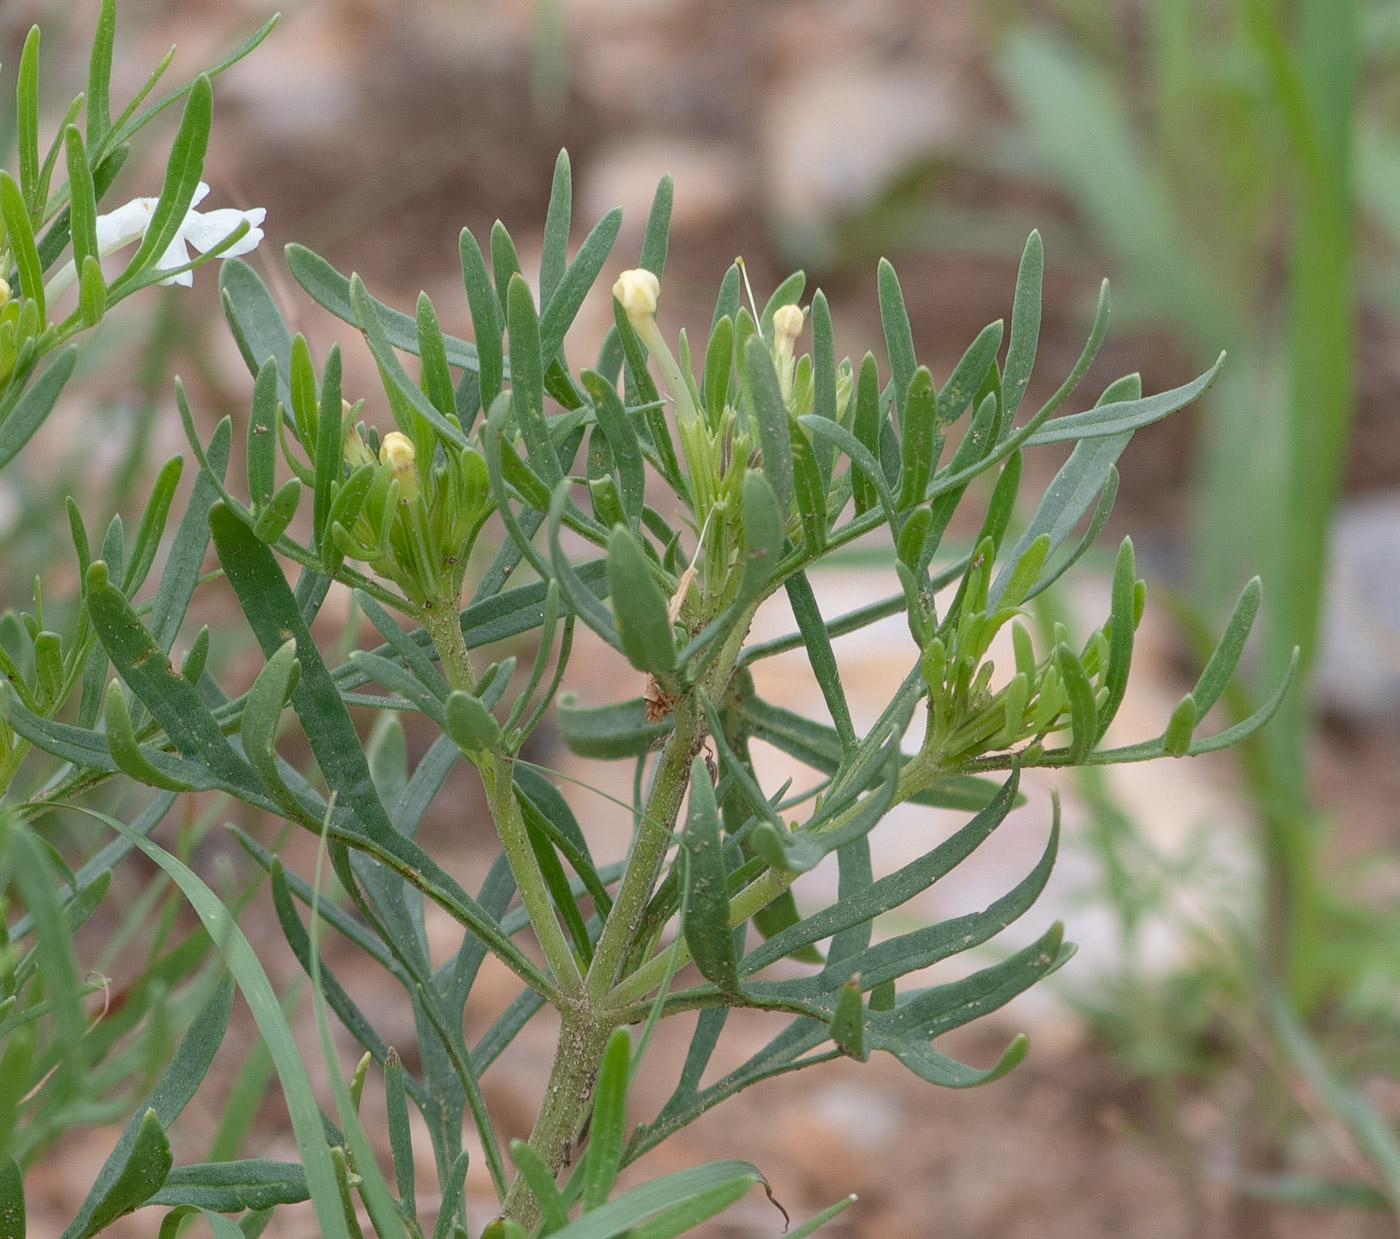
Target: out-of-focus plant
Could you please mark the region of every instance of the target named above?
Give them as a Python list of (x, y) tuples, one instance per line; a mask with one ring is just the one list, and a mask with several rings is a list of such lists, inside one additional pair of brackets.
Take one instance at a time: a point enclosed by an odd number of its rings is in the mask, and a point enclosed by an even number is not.
[[(0, 1012), (0, 1227), (6, 1235), (23, 1235), (22, 1172), (71, 1127), (121, 1120), (146, 1098), (71, 1234), (91, 1233), (111, 1219), (134, 1188), (116, 1172), (143, 1164), (160, 1127), (172, 1121), (204, 1074), (233, 997), (208, 932), (180, 927), (180, 895), (167, 880), (124, 875), (117, 885), (130, 904), (117, 912), (112, 887), (116, 868), (131, 846), (118, 839), (71, 868), (22, 798), (41, 789), (54, 763), (0, 720)], [(211, 120), (211, 79), (252, 50), (269, 33), (271, 22), (206, 73), (163, 96), (151, 98), (171, 59), (168, 55), (115, 117), (109, 87), (115, 40), (115, 9), (110, 0), (102, 6), (90, 52), (87, 91), (72, 101), (46, 148), (41, 145), (40, 31), (34, 27), (25, 40), (3, 129), (14, 138), (15, 167), (0, 170), (0, 468), (11, 465), (54, 408), (79, 358), (79, 341), (123, 300), (154, 282), (186, 282), (204, 258), (249, 250), (260, 237), (261, 212), (194, 212)], [(39, 718), (56, 718), (79, 694), (78, 717), (93, 720), (106, 661), (86, 615), (67, 598), (46, 598), (36, 584), (29, 612), (9, 605), (0, 617), (0, 675), (11, 693)], [(106, 530), (101, 550), (133, 592), (141, 588), (155, 560), (181, 469), (178, 457), (160, 471), (131, 542), (117, 516)], [(155, 118), (176, 102), (184, 105), (160, 194), (104, 213), (98, 209), (138, 137)], [(107, 803), (130, 813), (132, 830), (144, 836), (168, 813), (176, 797), (165, 792), (144, 807), (125, 792)], [(174, 637), (189, 599), (172, 576), (150, 615)], [(110, 931), (103, 950), (80, 963), (74, 936), (100, 909)], [(176, 851), (188, 852), (216, 820), (211, 812), (185, 816)], [(9, 568), (30, 555), (33, 530), (21, 518), (3, 552)], [(120, 271), (104, 272), (103, 259), (138, 240), (136, 252)], [(85, 556), (88, 539), (71, 498), (72, 535)], [(145, 468), (139, 441), (126, 462), (133, 474)], [(160, 1121), (154, 1130), (143, 1117), (150, 1106)], [(186, 240), (206, 255), (190, 262)], [(39, 505), (26, 493), (21, 516)]]
[[(1243, 562), (1262, 567), (1272, 588), (1250, 686), (1257, 696), (1299, 648), (1305, 678), (1316, 650), (1329, 533), (1354, 406), (1358, 296), (1393, 294), (1382, 272), (1358, 273), (1356, 235), (1361, 214), (1397, 242), (1397, 143), (1390, 129), (1367, 121), (1362, 89), (1367, 63), (1394, 63), (1394, 10), (1353, 0), (1302, 0), (1290, 6), (1247, 0), (1221, 5), (1172, 0), (1111, 19), (1070, 2), (1059, 5), (1060, 36), (1017, 23), (1005, 42), (1001, 78), (1021, 120), (1016, 149), (1065, 189), (1121, 272), (1131, 316), (1169, 326), (1200, 357), (1227, 343), (1233, 365), (1203, 404), (1193, 482), (1196, 555), (1193, 604), (1206, 616), (1227, 605), (1229, 580)], [(1275, 726), (1244, 750), (1244, 766), (1261, 821), (1261, 917), (1252, 932), (1219, 945), (1197, 979), (1214, 998), (1182, 1025), (1182, 1004), (1166, 996), (1151, 1058), (1170, 1075), (1193, 1061), (1187, 1045), (1168, 1047), (1159, 1037), (1217, 1025), (1223, 1008), (1249, 1032), (1227, 1034), (1251, 1063), (1259, 1040), (1279, 1040), (1265, 1091), (1291, 1088), (1298, 1047), (1320, 1037), (1311, 1065), (1333, 1058), (1315, 1097), (1348, 1127), (1367, 1104), (1343, 1084), (1351, 1063), (1367, 1071), (1376, 1056), (1347, 1048), (1356, 1037), (1393, 1036), (1393, 1004), (1368, 998), (1377, 983), (1394, 984), (1391, 914), (1359, 905), (1343, 876), (1328, 878), (1321, 858), (1326, 828), (1309, 800), (1306, 781), (1311, 724), (1305, 691), (1288, 699)], [(1395, 1141), (1374, 1123), (1355, 1140), (1378, 1188), (1257, 1178), (1246, 1186), (1264, 1195), (1316, 1201), (1384, 1200), (1396, 1209)], [(1244, 1144), (1274, 1144), (1262, 1100), (1247, 1124)], [(1122, 1027), (1145, 1028), (1140, 994)], [(1230, 708), (1248, 711), (1249, 692), (1236, 692)], [(1109, 847), (1134, 833), (1099, 831)], [(1101, 802), (1104, 823), (1121, 815)]]

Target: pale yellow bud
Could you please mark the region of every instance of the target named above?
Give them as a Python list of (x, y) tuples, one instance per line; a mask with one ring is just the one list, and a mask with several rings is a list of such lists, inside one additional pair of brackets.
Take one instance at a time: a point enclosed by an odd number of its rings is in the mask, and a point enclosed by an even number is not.
[(9, 302), (12, 294), (12, 289), (8, 282), (4, 279), (0, 277), (0, 308)]
[(773, 317), (773, 326), (777, 345), (781, 349), (785, 344), (789, 349), (803, 329), (804, 317), (802, 310), (797, 305), (783, 305), (776, 310)]
[(419, 480), (415, 464), (416, 452), (412, 441), (401, 432), (391, 431), (384, 436), (380, 450), (380, 462), (389, 466), (399, 484), (401, 501), (414, 502), (419, 496)]
[(613, 288), (613, 294), (631, 320), (653, 316), (656, 312), (660, 291), (659, 279), (652, 271), (642, 268), (626, 270), (619, 276)]

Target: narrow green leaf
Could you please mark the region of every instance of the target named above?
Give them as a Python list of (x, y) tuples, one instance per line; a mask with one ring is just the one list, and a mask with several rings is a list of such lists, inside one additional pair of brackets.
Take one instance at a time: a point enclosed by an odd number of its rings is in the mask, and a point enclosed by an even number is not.
[(503, 223), (499, 219), (493, 224), (490, 235), (490, 246), (495, 287), (501, 314), (506, 315), (508, 302), (508, 288), (512, 277), (523, 273), (514, 243)]
[(437, 1221), (431, 1239), (451, 1239), (457, 1219), (469, 1164), (469, 1153), (465, 1149), (457, 1154), (441, 1186), (442, 1199)]
[(489, 409), (501, 389), (503, 377), (502, 318), (490, 281), (480, 247), (469, 229), (464, 228), (459, 237), (459, 255), (474, 332), (480, 379), (481, 401), (483, 408)]
[(710, 426), (716, 425), (718, 417), (728, 402), (734, 357), (733, 323), (727, 316), (721, 318), (710, 335), (705, 354), (703, 391), (705, 408)]
[[(881, 422), (877, 365), (873, 354), (868, 351), (862, 361), (856, 387), (856, 409), (853, 428), (854, 436), (872, 458), (878, 450)], [(878, 502), (876, 485), (866, 469), (854, 469), (852, 475), (852, 484), (857, 516), (863, 514)]]
[(1033, 230), (1027, 240), (1019, 266), (1013, 302), (1010, 333), (1002, 382), (1004, 412), (1002, 422), (1004, 434), (1010, 428), (1030, 380), (1036, 356), (1041, 322), (1044, 257), (1043, 244), (1038, 230)]
[(40, 376), (23, 394), (0, 425), (0, 469), (8, 464), (20, 451), (51, 412), (63, 388), (73, 371), (77, 359), (78, 345), (68, 345), (48, 366)]
[(783, 515), (773, 489), (764, 474), (747, 469), (741, 482), (741, 500), (742, 566), (738, 597), (747, 603), (761, 596), (776, 572), (783, 548)]
[(948, 424), (959, 418), (981, 388), (989, 372), (993, 369), (1003, 336), (1003, 322), (998, 320), (983, 329), (965, 351), (937, 398), (937, 419), (940, 424)]
[(34, 220), (43, 204), (39, 186), (38, 122), (39, 105), (38, 90), (38, 60), (40, 40), (40, 28), (35, 24), (29, 30), (22, 49), (17, 77), (15, 122), (20, 172), (20, 182), (26, 203), (25, 212), (27, 218)]
[(97, 324), (105, 314), (107, 289), (100, 262), (96, 257), (88, 256), (83, 261), (80, 268), (79, 283), (79, 309), (83, 327), (91, 327)]
[(417, 1214), (415, 1174), (409, 1113), (407, 1107), (404, 1070), (398, 1053), (391, 1047), (387, 1052), (384, 1066), (387, 1122), (391, 1151), (399, 1197), (408, 1217), (416, 1220)]
[(653, 272), (659, 280), (663, 279), (668, 246), (674, 187), (671, 173), (666, 173), (660, 179), (651, 204), (640, 257), (640, 266)]
[(94, 147), (100, 143), (110, 128), (110, 81), (116, 19), (115, 0), (102, 0), (93, 39), (89, 65), (88, 88), (86, 92), (87, 126), (87, 146)]
[(597, 420), (612, 452), (621, 483), (620, 494), (623, 509), (634, 529), (640, 520), (645, 494), (645, 476), (642, 452), (635, 428), (613, 386), (593, 370), (584, 370), (581, 376), (583, 386), (593, 400)]
[(93, 562), (87, 577), (86, 603), (96, 632), (115, 668), (183, 755), (206, 766), (209, 775), (226, 787), (261, 800), (261, 792), (252, 771), (229, 745), (222, 728), (192, 685), (174, 671), (166, 654), (157, 645), (120, 590), (109, 582), (106, 564), (101, 560)]
[(810, 441), (800, 430), (790, 438), (793, 466), (793, 479), (798, 510), (802, 526), (804, 547), (813, 555), (825, 545), (828, 521), (826, 500), (827, 490), (815, 450), (817, 443), (829, 449), (831, 445), (824, 440)]
[[(435, 432), (446, 442), (460, 449), (467, 446), (466, 437), (457, 425), (435, 407), (407, 374), (394, 351), (394, 346), (384, 329), (374, 301), (358, 276), (352, 276), (349, 285), (349, 297), (356, 325), (364, 332), (366, 339), (386, 381), (417, 413), (423, 416)], [(416, 347), (416, 323), (414, 341)]]
[(1223, 352), (1211, 368), (1192, 382), (1153, 396), (1104, 404), (1081, 413), (1067, 415), (1047, 421), (1025, 441), (1027, 446), (1037, 446), (1052, 443), (1115, 435), (1133, 431), (1163, 418), (1194, 401), (1213, 384), (1224, 364), (1225, 356)]
[(260, 511), (271, 499), (276, 488), (275, 475), (278, 427), (280, 423), (280, 413), (277, 396), (278, 370), (275, 361), (269, 359), (260, 366), (255, 383), (247, 437), (247, 472), (250, 500), (254, 511)]
[(1098, 743), (1121, 705), (1126, 689), (1134, 645), (1136, 576), (1134, 552), (1131, 539), (1125, 537), (1119, 548), (1112, 580), (1108, 661), (1100, 676), (1100, 682), (1107, 690), (1105, 699), (1098, 711)]
[(511, 1141), (509, 1148), (510, 1155), (539, 1205), (542, 1224), (538, 1234), (544, 1238), (568, 1224), (568, 1208), (556, 1184), (554, 1175), (541, 1156), (524, 1140), (516, 1139)]
[[(12, 254), (18, 271), (21, 294), (35, 305), (40, 330), (47, 324), (41, 262), (37, 251), (29, 215), (21, 190), (8, 172), (0, 169), (0, 218), (7, 234), (7, 244)], [(33, 34), (37, 37), (37, 26)]]
[[(219, 289), (224, 315), (250, 374), (256, 377), (264, 363), (270, 358), (276, 361), (278, 374), (278, 397), (286, 407), (293, 407), (289, 383), (292, 370), (291, 360), (293, 337), (270, 292), (255, 271), (239, 257), (233, 257), (222, 262), (219, 273)], [(339, 410), (337, 405), (336, 419), (338, 424)]]
[(697, 756), (691, 766), (687, 815), (682, 838), (685, 895), (683, 933), (691, 955), (702, 975), (728, 993), (738, 992), (737, 960), (733, 932), (728, 924), (729, 900), (717, 805), (704, 757)]
[(762, 453), (763, 472), (777, 500), (780, 513), (786, 514), (794, 499), (793, 465), (788, 413), (783, 400), (772, 356), (762, 338), (754, 335), (743, 347), (740, 372), (748, 412), (756, 429)]
[(156, 767), (137, 741), (121, 687), (121, 681), (114, 678), (108, 685), (104, 700), (104, 712), (107, 739), (114, 759), (119, 767), (132, 778), (147, 785), (174, 791), (190, 790), (194, 785), (173, 774), (168, 774)]
[(856, 472), (870, 484), (892, 527), (898, 527), (898, 506), (880, 462), (851, 432), (839, 424), (823, 418), (807, 415), (800, 419), (802, 425), (812, 433), (814, 441), (821, 439), (830, 441), (850, 458)]
[(584, 622), (613, 647), (626, 654), (623, 644), (610, 609), (593, 594), (582, 581), (560, 543), (559, 530), (564, 509), (567, 503), (570, 483), (566, 478), (560, 482), (554, 492), (547, 520), (547, 533), (554, 575), (571, 607)]
[(122, 1170), (96, 1205), (86, 1226), (82, 1230), (65, 1232), (64, 1239), (87, 1239), (119, 1218), (141, 1206), (161, 1187), (173, 1163), (173, 1157), (162, 1124), (154, 1109), (146, 1109), (134, 1142)]
[(303, 483), (294, 477), (285, 481), (277, 490), (254, 524), (254, 534), (262, 541), (273, 544), (281, 536), (295, 515), (299, 502)]
[(1259, 577), (1254, 577), (1245, 586), (1234, 608), (1220, 640), (1203, 670), (1191, 695), (1195, 702), (1198, 719), (1203, 718), (1222, 694), (1237, 666), (1258, 611), (1262, 595), (1262, 585)]
[(647, 720), (647, 703), (639, 697), (617, 704), (591, 708), (575, 706), (573, 696), (566, 693), (557, 703), (556, 720), (561, 738), (569, 749), (580, 756), (607, 760), (645, 755), (670, 732), (673, 724), (669, 717), (652, 722)]
[(905, 431), (904, 422), (906, 397), (917, 366), (910, 322), (898, 278), (893, 267), (885, 258), (878, 263), (877, 288), (882, 324), (891, 366), (895, 408), (900, 431)]
[(1191, 745), (1192, 737), (1198, 716), (1198, 706), (1192, 695), (1187, 693), (1174, 709), (1163, 736), (1163, 750), (1166, 755), (1177, 757), (1186, 755)]
[(122, 587), (128, 597), (134, 596), (144, 582), (157, 553), (177, 486), (182, 472), (183, 461), (179, 456), (168, 459), (151, 485), (151, 492), (137, 530), (130, 558), (125, 570)]
[(235, 1161), (203, 1163), (173, 1167), (160, 1190), (147, 1203), (168, 1206), (191, 1206), (217, 1213), (236, 1213), (241, 1211), (270, 1209), (278, 1205), (298, 1203), (310, 1198), (305, 1172), (299, 1164), (254, 1158)]
[(507, 324), (509, 329), (512, 402), (513, 417), (525, 443), (531, 467), (551, 490), (558, 484), (563, 475), (543, 414), (543, 368), (539, 326), (529, 288), (522, 276), (511, 277), (507, 295)]
[(546, 216), (540, 264), (540, 301), (542, 306), (548, 304), (565, 270), (571, 226), (572, 192), (570, 159), (566, 150), (561, 149), (556, 160)]
[[(170, 1060), (168, 1067), (133, 1115), (99, 1173), (73, 1222), (65, 1233), (65, 1239), (80, 1234), (92, 1234), (106, 1224), (95, 1221), (102, 1202), (112, 1198), (119, 1180), (132, 1164), (140, 1141), (145, 1137), (147, 1150), (156, 1143), (148, 1129), (153, 1114), (156, 1128), (168, 1128), (180, 1114), (206, 1076), (213, 1059), (224, 1038), (233, 1004), (234, 986), (226, 977), (193, 1021)], [(140, 847), (146, 839), (124, 824), (114, 827), (129, 841)], [(99, 814), (98, 819), (113, 825), (112, 819)]]
[(720, 1186), (742, 1178), (750, 1186), (763, 1178), (751, 1163), (735, 1160), (706, 1163), (701, 1166), (667, 1174), (644, 1183), (575, 1220), (554, 1235), (554, 1239), (616, 1239), (653, 1216), (700, 1197)]
[(557, 361), (566, 334), (608, 258), (621, 226), (622, 214), (620, 208), (613, 208), (592, 228), (554, 290), (552, 296), (541, 296), (540, 331), (542, 355), (548, 363)]
[[(825, 295), (819, 288), (814, 294), (811, 305), (811, 319), (813, 342), (813, 415), (839, 421), (836, 392), (836, 367), (833, 332), (829, 308)], [(827, 484), (830, 480), (834, 453), (831, 445), (824, 440), (814, 445), (822, 478)]]
[(830, 1023), (830, 1032), (832, 1039), (844, 1054), (860, 1061), (867, 1061), (869, 1055), (864, 1046), (864, 1000), (860, 983), (854, 979), (841, 986)]
[(627, 1028), (614, 1029), (606, 1044), (595, 1087), (589, 1139), (582, 1168), (582, 1208), (585, 1215), (605, 1204), (614, 1184), (621, 1164), (621, 1156), (626, 1137), (626, 1107), (631, 1061), (631, 1041)]
[(616, 627), (624, 654), (640, 670), (656, 675), (668, 675), (676, 666), (676, 651), (666, 596), (655, 578), (651, 565), (635, 535), (622, 524), (610, 533), (607, 551), (607, 575)]
[(936, 465), (936, 457), (941, 447), (933, 379), (927, 367), (919, 367), (911, 379), (907, 393), (901, 427), (902, 484), (898, 507), (905, 509), (921, 501), (929, 479)]
[[(314, 364), (305, 336), (299, 333), (292, 339), (288, 361), (287, 387), (288, 395), (283, 402), (284, 410), (290, 408), (296, 437), (314, 465), (320, 414)], [(340, 419), (337, 413), (336, 422), (338, 428)]]
[(202, 174), (212, 117), (212, 90), (208, 74), (201, 74), (191, 85), (178, 131), (172, 145), (162, 189), (142, 241), (126, 268), (111, 286), (112, 300), (119, 299), (167, 250), (184, 224)]
[(89, 1060), (81, 986), (78, 977), (71, 930), (66, 926), (55, 893), (56, 879), (49, 853), (29, 828), (14, 818), (12, 809), (0, 810), (0, 838), (16, 887), (30, 917), (35, 940), (34, 956), (52, 1012), (54, 1044), (60, 1051), (47, 1092), (48, 1104), (68, 1104), (78, 1095)]
[(96, 227), (97, 203), (91, 171), (81, 134), (75, 126), (68, 126), (64, 131), (65, 154), (70, 186), (70, 233), (75, 264), (81, 272), (87, 258), (100, 259)]
[(455, 395), (443, 335), (434, 306), (426, 293), (420, 291), (416, 307), (417, 336), (421, 361), (420, 388), (431, 403), (445, 416), (455, 416)]
[(727, 1182), (718, 1184), (626, 1231), (627, 1239), (671, 1239), (682, 1234), (691, 1232), (702, 1223), (719, 1214), (747, 1194), (757, 1180), (747, 1176), (738, 1176)]
[[(286, 247), (285, 256), (289, 270), (307, 294), (338, 318), (354, 326), (359, 326), (359, 312), (351, 299), (351, 278), (341, 274), (324, 259), (307, 248), (293, 243)], [(366, 293), (365, 305), (377, 321), (377, 331), (391, 348), (413, 353), (418, 348), (415, 318), (389, 307)], [(476, 370), (478, 354), (474, 345), (449, 335), (443, 338), (451, 366)], [(225, 269), (240, 260), (232, 259), (224, 264)]]
[(1093, 688), (1077, 655), (1066, 645), (1061, 645), (1056, 652), (1056, 664), (1069, 697), (1071, 729), (1068, 764), (1076, 765), (1081, 763), (1097, 738), (1097, 711)]
[(329, 542), (330, 519), (335, 487), (343, 484), (344, 472), (341, 411), (342, 391), (342, 366), (339, 345), (334, 345), (330, 350), (323, 375), (317, 421), (317, 434), (313, 445), (315, 469), (315, 485), (313, 501), (313, 545), (323, 552)]
[(444, 731), (464, 752), (475, 752), (491, 747), (500, 740), (501, 728), (481, 698), (458, 690), (449, 695), (443, 709)]
[(806, 574), (798, 572), (785, 580), (786, 592), (806, 648), (807, 656), (832, 718), (844, 753), (856, 747), (857, 739), (840, 679), (839, 667), (816, 598)]
[[(1058, 548), (1069, 536), (1084, 514), (1101, 495), (1109, 476), (1131, 437), (1131, 431), (1120, 434), (1093, 438), (1079, 442), (1044, 493), (1036, 511), (1013, 549), (1010, 562), (1002, 570), (989, 591), (989, 602), (996, 604), (1009, 580), (1010, 567), (1036, 538), (1043, 534), (1050, 535), (1050, 553)], [(1096, 408), (1137, 400), (1142, 392), (1139, 375), (1128, 375), (1106, 387)], [(1027, 595), (1040, 592), (1044, 585), (1033, 585)]]

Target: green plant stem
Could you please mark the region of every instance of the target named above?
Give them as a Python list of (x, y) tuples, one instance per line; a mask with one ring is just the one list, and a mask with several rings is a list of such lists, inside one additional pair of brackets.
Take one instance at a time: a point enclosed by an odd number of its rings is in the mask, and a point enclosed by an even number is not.
[[(513, 786), (514, 758), (510, 753), (487, 750), (473, 759), (483, 782), (491, 814), (522, 899), (547, 962), (564, 991), (578, 993), (583, 981), (572, 951), (556, 917), (549, 891), (530, 842)], [(459, 614), (453, 604), (440, 600), (423, 608), (424, 625), (437, 648), (448, 683), (454, 690), (473, 692), (475, 677), (461, 631)]]
[(438, 652), (445, 677), (452, 689), (470, 693), (475, 693), (476, 682), (471, 660), (462, 635), (459, 614), (454, 604), (446, 600), (439, 600), (425, 605), (421, 614), (423, 624)]
[[(592, 1091), (607, 1041), (615, 1023), (611, 1016), (601, 1017), (586, 1006), (566, 1006), (561, 1009), (562, 1019), (557, 1050), (539, 1113), (529, 1139), (530, 1146), (555, 1174), (564, 1166), (590, 1109)], [(539, 1219), (538, 1203), (519, 1173), (512, 1182), (502, 1207), (502, 1216), (513, 1219), (531, 1231)]]
[(614, 904), (601, 933), (586, 980), (588, 996), (596, 1002), (607, 996), (616, 984), (661, 871), (688, 780), (689, 768), (703, 734), (694, 696), (688, 694), (676, 703), (673, 730), (665, 742), (654, 773), (651, 790), (639, 823), (636, 839), (619, 885)]
[(565, 993), (580, 993), (583, 983), (576, 960), (557, 918), (547, 885), (530, 842), (513, 783), (514, 758), (506, 754), (487, 752), (478, 757), (476, 764), (483, 780), (491, 813), (534, 931), (550, 967)]

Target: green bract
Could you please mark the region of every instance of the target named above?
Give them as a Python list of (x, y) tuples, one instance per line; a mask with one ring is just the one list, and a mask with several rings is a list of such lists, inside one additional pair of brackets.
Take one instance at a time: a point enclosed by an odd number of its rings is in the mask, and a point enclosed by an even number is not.
[[(287, 252), (301, 287), (366, 339), (383, 391), (344, 394), (338, 349), (319, 368), (251, 268), (233, 259), (221, 271), (224, 310), (253, 377), (245, 485), (227, 481), (228, 421), (204, 445), (178, 393), (200, 476), (150, 608), (137, 602), (170, 497), (128, 558), (119, 531), (94, 555), (74, 526), (85, 581), (81, 657), (39, 632), (33, 675), (10, 675), (8, 726), (64, 763), (43, 788), (46, 803), (119, 774), (162, 789), (157, 818), (120, 834), (155, 857), (195, 905), (256, 1010), (292, 1106), (303, 1166), (237, 1162), (171, 1168), (161, 1126), (143, 1118), (124, 1157), (147, 1166), (145, 1199), (227, 1213), (312, 1196), (326, 1233), (356, 1233), (351, 1197), (360, 1195), (379, 1234), (422, 1235), (408, 1121), (410, 1101), (426, 1120), (443, 1200), (434, 1235), (462, 1226), (463, 1124), (473, 1123), (501, 1207), (485, 1234), (597, 1239), (678, 1234), (721, 1212), (762, 1178), (747, 1162), (719, 1162), (614, 1194), (618, 1169), (747, 1084), (840, 1056), (893, 1055), (926, 1082), (962, 1088), (1002, 1076), (1027, 1052), (1019, 1037), (990, 1069), (971, 1068), (933, 1048), (936, 1038), (1035, 984), (1070, 957), (1058, 925), (961, 980), (923, 987), (908, 975), (988, 940), (1031, 907), (1054, 863), (1059, 813), (1052, 808), (1045, 853), (1018, 884), (983, 911), (875, 941), (873, 922), (947, 876), (996, 829), (1017, 800), (1021, 770), (1207, 752), (1257, 729), (1279, 697), (1246, 725), (1206, 739), (1193, 734), (1233, 671), (1258, 602), (1252, 582), (1200, 684), (1152, 741), (1107, 751), (1100, 744), (1123, 698), (1144, 597), (1128, 542), (1118, 553), (1109, 616), (1084, 640), (1058, 629), (1037, 649), (1027, 608), (1093, 544), (1113, 503), (1117, 459), (1133, 430), (1188, 403), (1218, 372), (1154, 397), (1123, 379), (1089, 410), (1061, 413), (1104, 338), (1106, 288), (1084, 354), (1046, 405), (1019, 418), (1038, 336), (1042, 251), (1038, 234), (1025, 245), (1010, 322), (980, 332), (942, 386), (917, 358), (897, 276), (886, 262), (877, 274), (887, 356), (839, 360), (827, 299), (793, 275), (763, 305), (741, 305), (739, 268), (724, 274), (708, 339), (671, 348), (653, 317), (664, 283), (671, 182), (660, 184), (638, 266), (617, 281), (613, 326), (592, 369), (569, 361), (563, 339), (618, 236), (617, 211), (598, 223), (569, 261), (571, 177), (559, 157), (535, 301), (503, 225), (486, 248), (464, 231), (459, 252), (475, 340), (447, 336), (428, 297), (404, 315), (303, 248)], [(328, 1139), (307, 1111), (304, 1074), (287, 1057), (282, 1017), (240, 935), (224, 935), (212, 891), (143, 835), (182, 791), (217, 790), (319, 834), (350, 907), (319, 905), (317, 884), (241, 833), (247, 853), (269, 872), (278, 920), (317, 993), (384, 1072), (394, 1187), (375, 1168), (357, 1111), (367, 1062), (348, 1087), (336, 1074), (337, 1130)], [(580, 622), (636, 669), (635, 693), (619, 703), (558, 702), (558, 731), (579, 756), (636, 761), (633, 839), (621, 855), (595, 858), (576, 814), (522, 747), (555, 702)], [(209, 540), (266, 663), (248, 692), (231, 698), (207, 669), (208, 639), (176, 670), (170, 652)], [(530, 1141), (501, 1145), (480, 1077), (546, 1003), (560, 1018), (559, 1052)], [(468, 892), (414, 836), (457, 761), (475, 768), (501, 851), (481, 889)], [(403, 989), (420, 1037), (419, 1071), (409, 1072), (315, 950), (323, 921), (374, 958)], [(908, 620), (907, 673), (871, 728), (856, 727), (831, 639), (901, 612)], [(879, 539), (889, 566), (889, 595), (844, 615), (823, 615), (810, 579), (825, 557), (861, 538)], [(903, 802), (962, 811), (967, 822), (939, 846), (891, 873), (874, 873), (868, 835)], [(699, 1012), (681, 1080), (658, 1114), (628, 1114), (626, 1094), (656, 1021)], [(830, 721), (802, 717), (758, 696), (751, 668), (767, 655), (805, 648)], [(310, 628), (334, 585), (349, 586), (384, 642), (331, 666)], [(729, 1010), (771, 1011), (776, 1038), (745, 1064), (700, 1087)], [(463, 1009), (487, 951), (517, 976), (520, 993), (474, 1045), (463, 1039)], [(1077, 445), (1043, 496), (1021, 497), (1023, 453), (1066, 440)], [(749, 753), (760, 738), (812, 771), (800, 790), (764, 787)], [(790, 888), (834, 852), (840, 875), (837, 900), (803, 917)], [(945, 539), (954, 511), (985, 474), (991, 495), (971, 545)], [(452, 959), (433, 965), (424, 929), (424, 899), (436, 902), (461, 931)], [(757, 608), (782, 591), (798, 630), (762, 644), (748, 636)], [(411, 770), (400, 714), (421, 713), (438, 736)], [(283, 727), (290, 706), (318, 769), (297, 769)], [(353, 724), (350, 705), (382, 711), (368, 743)], [(483, 667), (480, 648), (509, 637), (517, 654)], [(76, 720), (55, 712), (85, 664)], [(993, 665), (993, 638), (1009, 627), (1013, 659)], [(24, 877), (48, 880), (36, 850)], [(921, 713), (923, 742), (905, 742)]]

